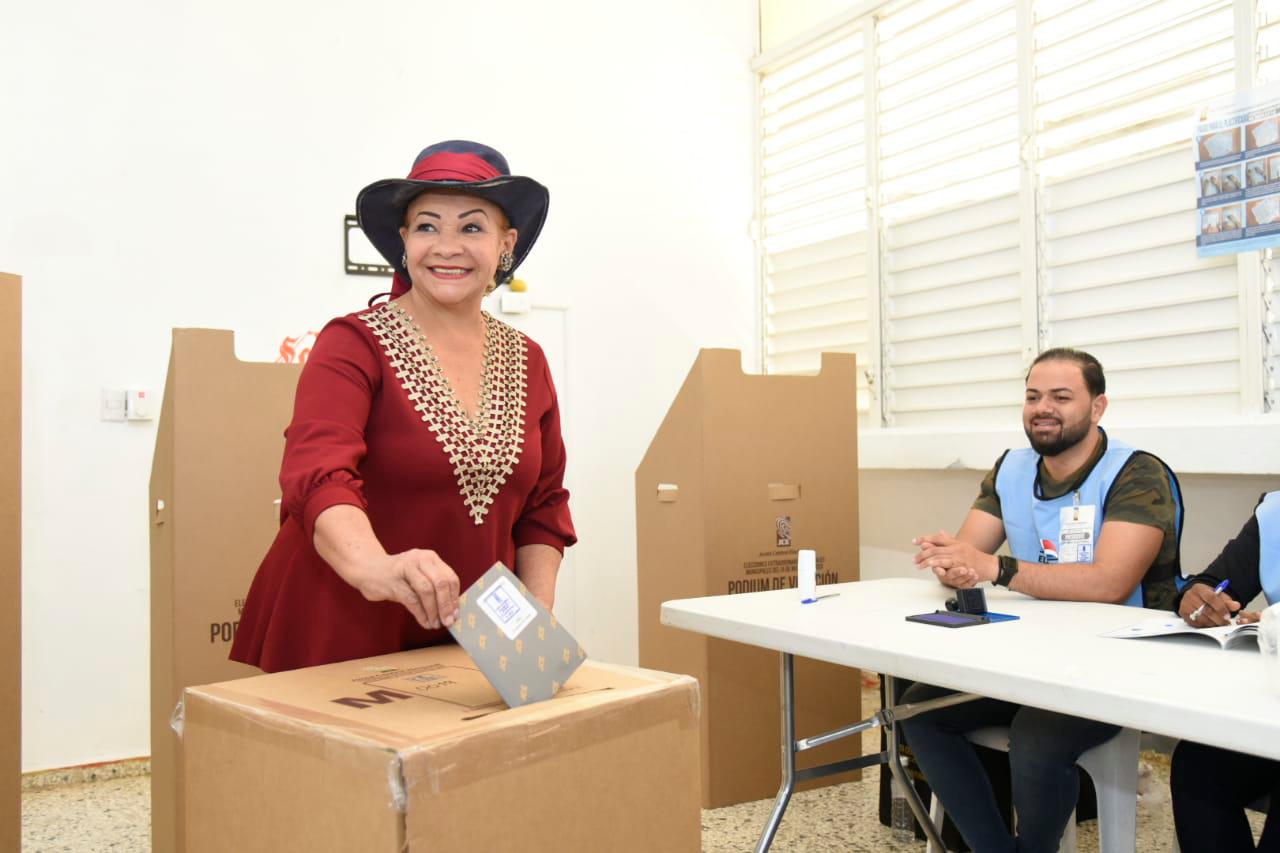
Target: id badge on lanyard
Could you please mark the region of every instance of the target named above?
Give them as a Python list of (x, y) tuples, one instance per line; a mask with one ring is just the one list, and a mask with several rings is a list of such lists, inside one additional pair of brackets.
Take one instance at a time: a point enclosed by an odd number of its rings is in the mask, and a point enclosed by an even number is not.
[(1060, 509), (1060, 518), (1058, 552), (1059, 561), (1063, 563), (1089, 563), (1093, 561), (1095, 544), (1094, 537), (1096, 505), (1080, 505), (1079, 492), (1074, 492), (1073, 505)]

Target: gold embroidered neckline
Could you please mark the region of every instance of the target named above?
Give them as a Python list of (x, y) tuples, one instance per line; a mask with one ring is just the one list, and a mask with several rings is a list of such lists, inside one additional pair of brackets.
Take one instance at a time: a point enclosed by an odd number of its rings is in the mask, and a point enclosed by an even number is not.
[(482, 524), (494, 497), (514, 471), (522, 452), (526, 391), (527, 348), (522, 333), (482, 312), (485, 328), (485, 350), (480, 393), (476, 412), (469, 417), (444, 373), (424, 333), (401, 306), (385, 302), (359, 317), (375, 334), (408, 397), (452, 463), (462, 498), (476, 526)]

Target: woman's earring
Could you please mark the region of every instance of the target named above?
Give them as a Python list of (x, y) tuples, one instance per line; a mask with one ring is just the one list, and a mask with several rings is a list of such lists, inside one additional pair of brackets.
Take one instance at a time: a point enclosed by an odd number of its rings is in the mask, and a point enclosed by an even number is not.
[(407, 257), (406, 253), (402, 253), (401, 262), (401, 266), (407, 269)]
[(505, 252), (500, 255), (499, 262), (499, 267), (502, 272), (510, 272), (514, 265), (514, 256), (509, 252)]

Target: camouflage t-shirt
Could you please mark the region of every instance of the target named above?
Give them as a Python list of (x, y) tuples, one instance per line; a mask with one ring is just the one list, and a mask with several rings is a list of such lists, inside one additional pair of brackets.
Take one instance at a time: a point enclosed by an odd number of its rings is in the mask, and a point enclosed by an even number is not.
[[(1163, 531), (1163, 541), (1156, 559), (1143, 582), (1146, 608), (1169, 609), (1176, 594), (1175, 575), (1180, 572), (1176, 520), (1177, 507), (1173, 499), (1171, 486), (1163, 464), (1155, 456), (1139, 451), (1133, 454), (1117, 475), (1102, 509), (1104, 521), (1121, 521), (1155, 527)], [(1108, 441), (1104, 432), (1093, 454), (1081, 469), (1062, 480), (1055, 480), (1046, 472), (1042, 459), (1038, 466), (1038, 480), (1042, 496), (1049, 500), (1067, 494), (1073, 484), (1086, 478), (1105, 452)], [(1000, 501), (995, 488), (996, 475), (1004, 458), (1003, 453), (983, 480), (973, 508), (1002, 519)]]

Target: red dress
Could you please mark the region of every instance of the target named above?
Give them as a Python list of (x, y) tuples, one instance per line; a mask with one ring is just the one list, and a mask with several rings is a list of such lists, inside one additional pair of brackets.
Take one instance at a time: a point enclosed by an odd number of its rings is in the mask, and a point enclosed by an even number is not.
[(480, 408), (474, 421), (458, 406), (420, 330), (400, 308), (388, 303), (331, 321), (319, 335), (300, 378), (280, 475), (283, 496), (282, 525), (250, 588), (230, 657), (272, 672), (376, 655), (450, 641), (447, 630), (424, 630), (400, 602), (368, 602), (318, 555), (313, 546), (315, 518), (326, 508), (343, 503), (362, 507), (387, 554), (417, 548), (432, 549), (457, 572), (463, 591), (499, 559), (513, 569), (516, 547), (540, 543), (562, 550), (576, 541), (563, 482), (565, 459), (556, 394), (544, 354), (538, 346), (515, 329), (487, 315), (486, 356)]

